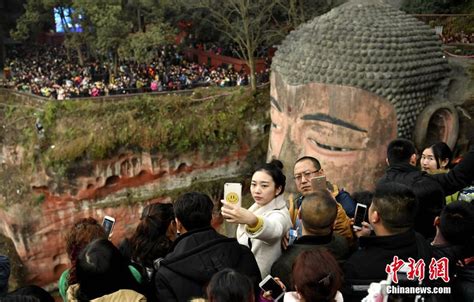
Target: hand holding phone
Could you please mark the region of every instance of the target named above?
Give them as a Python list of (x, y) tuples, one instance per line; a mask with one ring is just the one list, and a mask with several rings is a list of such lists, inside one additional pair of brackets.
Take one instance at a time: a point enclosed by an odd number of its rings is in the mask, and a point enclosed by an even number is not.
[(367, 209), (367, 206), (363, 204), (359, 203), (357, 203), (354, 218), (354, 222), (353, 229), (356, 230), (361, 230), (362, 228), (362, 222), (364, 221)]
[(114, 218), (110, 216), (105, 216), (103, 220), (102, 225), (106, 233), (107, 238), (109, 238), (112, 231), (114, 227), (115, 222), (115, 218)]
[(269, 293), (270, 297), (275, 301), (279, 301), (283, 297), (285, 292), (281, 285), (270, 275), (268, 275), (259, 283), (259, 287), (266, 293)]
[(293, 244), (295, 240), (296, 240), (298, 235), (298, 231), (296, 229), (290, 228), (289, 233), (288, 231), (289, 238), (288, 242), (288, 246)]
[(319, 190), (323, 190), (328, 189), (327, 184), (326, 176), (322, 175), (324, 176), (318, 176), (311, 179), (311, 185), (314, 191)]

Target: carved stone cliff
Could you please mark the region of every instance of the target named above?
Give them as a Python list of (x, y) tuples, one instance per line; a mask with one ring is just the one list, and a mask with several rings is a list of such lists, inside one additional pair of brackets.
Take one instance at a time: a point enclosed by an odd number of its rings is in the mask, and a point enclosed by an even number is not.
[[(51, 168), (52, 164), (43, 157), (52, 147), (59, 148), (57, 139), (51, 139), (45, 148), (44, 138), (37, 139), (34, 145), (23, 143), (21, 137), (5, 132), (0, 132), (2, 141), (0, 157), (2, 180), (2, 191), (0, 198), (0, 232), (13, 240), (16, 250), (26, 269), (26, 282), (45, 286), (54, 285), (62, 272), (70, 265), (65, 250), (64, 236), (74, 222), (80, 218), (91, 216), (99, 220), (105, 215), (113, 216), (116, 220), (112, 241), (118, 244), (124, 237), (132, 235), (142, 209), (147, 204), (153, 202), (169, 202), (181, 192), (189, 190), (200, 190), (209, 194), (218, 201), (223, 182), (230, 180), (243, 181), (245, 173), (252, 169), (254, 162), (264, 160), (267, 142), (266, 127), (267, 114), (263, 105), (260, 119), (250, 123), (241, 123), (240, 135), (232, 144), (224, 146), (216, 144), (210, 138), (202, 144), (213, 144), (204, 148), (195, 148), (191, 146), (184, 152), (162, 152), (154, 150), (132, 150), (135, 148), (119, 148), (105, 158), (93, 159), (88, 155), (68, 161), (66, 166), (61, 170)], [(211, 154), (209, 147), (216, 149), (221, 148), (224, 152)], [(53, 137), (53, 131), (51, 127), (45, 135)], [(10, 118), (3, 114), (3, 120), (6, 124)], [(213, 224), (220, 224), (217, 216)]]

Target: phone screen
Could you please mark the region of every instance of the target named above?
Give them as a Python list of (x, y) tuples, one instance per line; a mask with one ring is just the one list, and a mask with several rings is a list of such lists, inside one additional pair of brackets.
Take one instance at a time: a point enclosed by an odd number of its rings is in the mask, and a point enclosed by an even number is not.
[(265, 283), (261, 284), (260, 287), (265, 291), (271, 291), (271, 297), (275, 300), (279, 299), (282, 295), (284, 293), (283, 290), (277, 282), (271, 277), (267, 279)]
[(362, 222), (364, 221), (367, 207), (365, 205), (358, 203), (356, 207), (356, 210), (354, 218), (354, 226), (357, 227), (362, 228)]
[(114, 221), (106, 218), (104, 218), (103, 222), (103, 226), (105, 230), (107, 236), (109, 236), (112, 230), (114, 223)]

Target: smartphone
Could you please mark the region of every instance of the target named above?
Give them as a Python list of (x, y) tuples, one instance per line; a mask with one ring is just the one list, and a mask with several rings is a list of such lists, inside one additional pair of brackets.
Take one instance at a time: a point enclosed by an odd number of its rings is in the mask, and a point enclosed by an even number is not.
[(103, 220), (102, 225), (106, 233), (107, 237), (107, 239), (110, 235), (113, 229), (115, 222), (115, 218), (114, 218), (110, 216), (105, 216)]
[(327, 189), (327, 185), (326, 176), (319, 176), (311, 179), (311, 183), (313, 190), (322, 190)]
[(241, 206), (242, 190), (242, 184), (240, 183), (225, 183), (224, 186), (224, 198), (225, 202), (236, 205)]
[(298, 234), (297, 230), (292, 228), (290, 228), (289, 232), (289, 236), (288, 245), (292, 245), (297, 238)]
[(285, 292), (283, 290), (280, 286), (274, 279), (271, 275), (267, 275), (259, 284), (259, 287), (263, 290), (267, 292), (267, 291), (271, 291), (271, 296), (274, 301), (278, 301), (283, 297)]
[(366, 205), (359, 203), (357, 203), (354, 218), (354, 223), (353, 228), (356, 230), (361, 230), (362, 228), (362, 223), (364, 220), (366, 215), (367, 207)]

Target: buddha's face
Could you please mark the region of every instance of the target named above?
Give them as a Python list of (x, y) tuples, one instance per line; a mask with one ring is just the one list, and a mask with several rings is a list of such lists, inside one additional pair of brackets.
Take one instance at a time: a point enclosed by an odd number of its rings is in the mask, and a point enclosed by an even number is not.
[[(388, 101), (367, 91), (354, 87), (314, 83), (293, 86), (286, 83), (276, 71), (271, 74), (271, 127), (268, 157), (280, 159), (284, 163), (286, 178), (293, 179), (293, 166), (296, 160), (303, 156), (311, 156), (316, 158), (320, 161), (328, 180), (342, 188), (352, 191), (356, 191), (364, 189), (373, 189), (376, 182), (383, 173), (385, 168), (386, 148), (389, 142), (396, 138), (397, 128), (396, 114), (393, 105)], [(294, 182), (288, 180), (286, 188), (290, 191), (296, 192)]]

